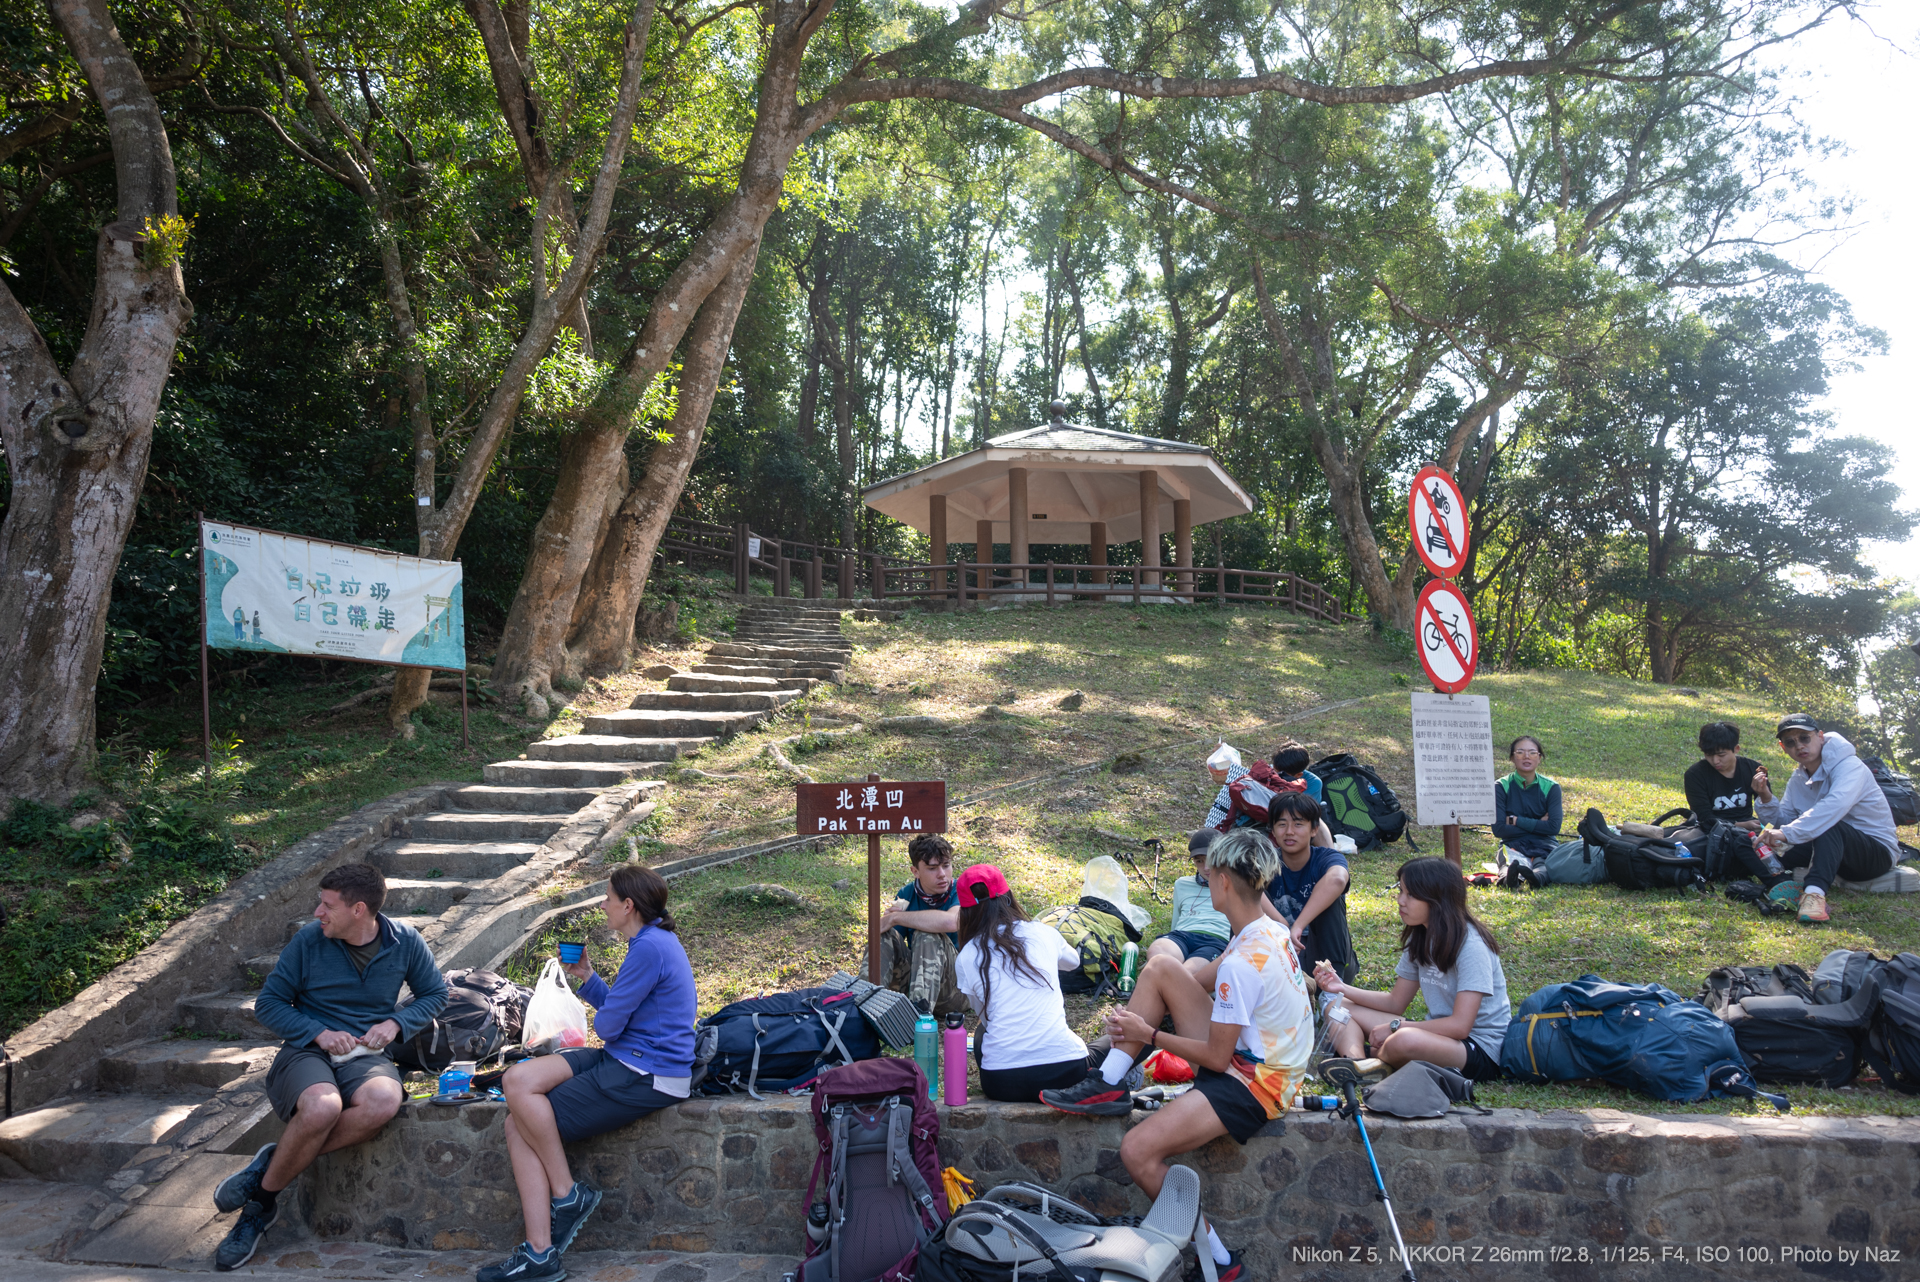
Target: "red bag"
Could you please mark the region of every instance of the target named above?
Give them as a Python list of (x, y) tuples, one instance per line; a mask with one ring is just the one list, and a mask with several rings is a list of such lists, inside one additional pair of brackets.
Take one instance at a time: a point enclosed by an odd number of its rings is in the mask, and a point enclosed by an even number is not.
[(1269, 807), (1274, 797), (1284, 793), (1306, 791), (1306, 779), (1289, 780), (1283, 778), (1266, 762), (1256, 762), (1244, 775), (1227, 785), (1230, 801), (1229, 813), (1217, 827), (1218, 831), (1226, 832), (1236, 827), (1250, 825), (1264, 828), (1268, 826)]

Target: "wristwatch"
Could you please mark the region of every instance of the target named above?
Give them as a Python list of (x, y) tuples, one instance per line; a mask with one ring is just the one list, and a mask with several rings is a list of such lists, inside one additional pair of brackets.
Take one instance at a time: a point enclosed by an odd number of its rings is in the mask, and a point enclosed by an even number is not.
[(1387, 1030), (1390, 1035), (1401, 1027), (1404, 1022), (1403, 1018), (1394, 1018), (1389, 1021), (1387, 1025)]

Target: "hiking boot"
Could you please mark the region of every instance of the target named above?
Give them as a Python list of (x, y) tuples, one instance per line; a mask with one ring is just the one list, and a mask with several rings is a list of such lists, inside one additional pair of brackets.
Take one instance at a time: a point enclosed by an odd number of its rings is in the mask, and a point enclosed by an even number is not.
[(265, 1232), (276, 1223), (280, 1212), (278, 1200), (270, 1212), (255, 1201), (249, 1201), (243, 1206), (238, 1221), (216, 1250), (215, 1266), (218, 1271), (232, 1271), (247, 1263), (254, 1254)]
[(554, 1248), (561, 1253), (569, 1249), (583, 1224), (602, 1201), (602, 1191), (584, 1180), (576, 1180), (574, 1187), (565, 1198), (553, 1200), (551, 1217), (551, 1235)]
[(1041, 1091), (1040, 1102), (1058, 1111), (1083, 1116), (1129, 1116), (1133, 1110), (1130, 1094), (1123, 1086), (1108, 1084), (1098, 1072), (1091, 1072), (1077, 1084), (1069, 1088)]
[(245, 1167), (226, 1178), (215, 1188), (214, 1201), (217, 1209), (224, 1213), (231, 1213), (244, 1207), (258, 1191), (264, 1174), (277, 1147), (277, 1143), (268, 1143), (258, 1150), (253, 1160)]
[(504, 1261), (481, 1268), (475, 1274), (476, 1282), (558, 1282), (569, 1276), (562, 1262), (562, 1252), (555, 1246), (537, 1256), (524, 1241)]
[(1827, 895), (1820, 893), (1809, 890), (1800, 897), (1799, 921), (1804, 924), (1824, 923), (1830, 919), (1827, 904)]

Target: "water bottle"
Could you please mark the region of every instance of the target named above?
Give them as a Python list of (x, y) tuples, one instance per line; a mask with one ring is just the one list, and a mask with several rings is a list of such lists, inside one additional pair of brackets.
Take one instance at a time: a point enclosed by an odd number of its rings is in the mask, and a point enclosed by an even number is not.
[(944, 1084), (944, 1103), (950, 1107), (961, 1107), (968, 1103), (967, 1070), (967, 1048), (968, 1036), (958, 1013), (948, 1015), (943, 1037), (942, 1049)]
[(932, 1013), (922, 1013), (916, 1019), (914, 1035), (914, 1056), (928, 1084), (928, 1096), (930, 1101), (937, 1101), (939, 1084), (939, 1026)]
[(1325, 994), (1323, 998), (1323, 1014), (1326, 1019), (1335, 1024), (1344, 1025), (1351, 1021), (1351, 1015), (1338, 994)]
[(1311, 1111), (1338, 1111), (1341, 1099), (1337, 1096), (1307, 1095), (1301, 1095), (1295, 1099), (1295, 1107)]
[(806, 1232), (810, 1241), (816, 1244), (824, 1242), (828, 1236), (829, 1224), (829, 1208), (827, 1202), (816, 1202), (811, 1207), (808, 1216)]
[(1768, 845), (1760, 841), (1756, 836), (1752, 841), (1752, 847), (1767, 874), (1771, 876), (1786, 876), (1786, 870), (1781, 862)]
[(1134, 990), (1139, 968), (1139, 947), (1134, 942), (1128, 941), (1122, 949), (1118, 987), (1121, 994), (1130, 993)]

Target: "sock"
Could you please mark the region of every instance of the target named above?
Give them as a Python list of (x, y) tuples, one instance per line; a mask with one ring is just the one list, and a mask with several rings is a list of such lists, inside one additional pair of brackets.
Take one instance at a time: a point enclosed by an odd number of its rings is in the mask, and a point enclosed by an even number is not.
[(1824, 888), (1809, 885), (1804, 888), (1803, 893), (1803, 897), (1810, 896), (1826, 897), (1826, 892)]
[(1109, 1085), (1119, 1085), (1134, 1066), (1133, 1057), (1116, 1048), (1108, 1051), (1100, 1070), (1101, 1077)]
[(1221, 1241), (1213, 1227), (1209, 1224), (1206, 1231), (1206, 1237), (1215, 1264), (1223, 1267), (1231, 1264), (1231, 1254)]
[(551, 1199), (552, 1206), (557, 1209), (574, 1205), (579, 1201), (583, 1194), (580, 1184), (576, 1181), (565, 1195)]
[(251, 1200), (260, 1205), (262, 1211), (270, 1215), (274, 1210), (277, 1204), (278, 1191), (269, 1191), (261, 1187), (256, 1190)]

